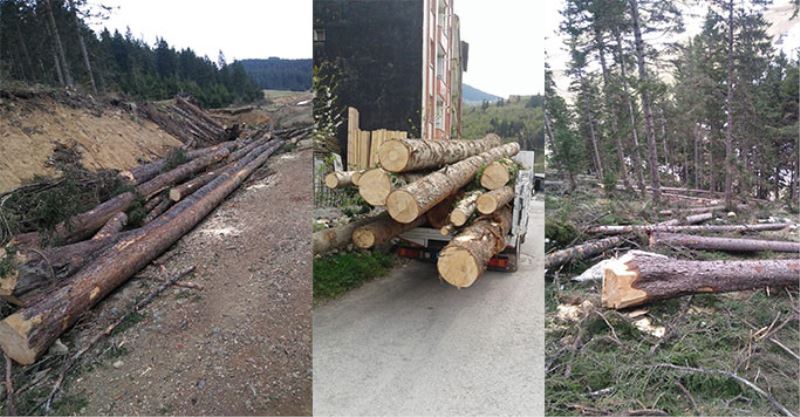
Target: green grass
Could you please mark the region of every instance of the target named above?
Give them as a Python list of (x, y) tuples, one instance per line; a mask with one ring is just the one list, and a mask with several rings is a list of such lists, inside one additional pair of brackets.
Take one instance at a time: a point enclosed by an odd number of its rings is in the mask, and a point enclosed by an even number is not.
[(318, 300), (334, 298), (349, 290), (353, 289), (374, 278), (386, 274), (394, 264), (394, 256), (380, 251), (367, 251), (363, 252), (343, 252), (314, 259), (313, 278), (314, 298)]

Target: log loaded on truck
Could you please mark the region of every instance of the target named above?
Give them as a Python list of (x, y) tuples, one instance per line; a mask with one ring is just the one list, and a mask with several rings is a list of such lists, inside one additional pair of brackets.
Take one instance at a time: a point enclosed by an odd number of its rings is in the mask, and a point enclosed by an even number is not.
[[(386, 208), (381, 214), (353, 225), (343, 235), (350, 235), (355, 246), (365, 249), (398, 240), (397, 251), (402, 256), (435, 261), (441, 277), (447, 282), (459, 288), (471, 286), (487, 268), (514, 271), (516, 267), (518, 254), (527, 229), (528, 206), (533, 190), (533, 152), (521, 152), (518, 143), (504, 143), (496, 134), (490, 134), (481, 139), (429, 141), (416, 139), (394, 139), (384, 142), (378, 150), (378, 166), (368, 170), (330, 173), (326, 179), (328, 187), (356, 186), (364, 200), (373, 206)], [(331, 232), (326, 240), (330, 241), (342, 237)]]

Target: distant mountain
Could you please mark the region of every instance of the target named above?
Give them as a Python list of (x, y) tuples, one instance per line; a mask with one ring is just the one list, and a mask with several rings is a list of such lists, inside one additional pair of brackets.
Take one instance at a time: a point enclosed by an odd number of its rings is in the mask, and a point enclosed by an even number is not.
[(481, 104), (485, 100), (491, 103), (501, 99), (501, 97), (490, 94), (464, 83), (463, 86), (463, 100), (465, 104)]
[(248, 59), (237, 61), (241, 63), (248, 74), (259, 87), (263, 89), (300, 91), (309, 90), (311, 87), (312, 69), (312, 59), (283, 59), (275, 57), (271, 57), (267, 59)]

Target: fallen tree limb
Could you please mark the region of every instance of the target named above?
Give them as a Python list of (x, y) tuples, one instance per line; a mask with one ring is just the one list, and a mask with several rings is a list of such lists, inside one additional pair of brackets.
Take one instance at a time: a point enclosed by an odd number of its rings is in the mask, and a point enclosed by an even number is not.
[(781, 287), (797, 285), (800, 274), (800, 260), (725, 261), (691, 261), (627, 255), (605, 264), (602, 294), (603, 307), (620, 309), (645, 304), (653, 301), (700, 293), (720, 293), (770, 287)]
[(494, 134), (488, 134), (483, 139), (467, 140), (440, 140), (402, 139), (392, 139), (383, 143), (378, 150), (379, 160), (382, 168), (390, 172), (403, 172), (427, 169), (436, 169), (465, 159), (502, 145), (502, 141), (500, 137)]
[[(456, 192), (473, 180), (480, 167), (500, 158), (513, 156), (519, 152), (519, 143), (509, 143), (492, 149), (488, 151), (468, 158), (443, 168), (392, 192), (388, 197), (386, 201), (387, 210), (392, 218), (402, 223), (408, 223), (414, 220), (448, 197)], [(365, 180), (362, 176), (361, 183)]]
[(624, 240), (620, 237), (610, 237), (599, 240), (586, 242), (580, 245), (556, 251), (546, 255), (545, 260), (545, 269), (550, 269), (572, 261), (584, 259), (620, 245)]
[(780, 241), (735, 238), (717, 237), (710, 237), (682, 234), (658, 232), (650, 233), (649, 243), (651, 247), (659, 245), (668, 246), (678, 246), (692, 249), (716, 251), (739, 252), (759, 252), (764, 251), (796, 253), (800, 255), (800, 242)]
[(253, 151), (256, 156), (248, 163), (246, 157), (211, 182), (174, 206), (154, 221), (135, 231), (101, 253), (97, 259), (84, 267), (57, 288), (35, 302), (0, 321), (0, 345), (11, 358), (22, 364), (31, 364), (67, 329), (75, 323), (82, 314), (158, 256), (194, 227), (213, 210), (253, 172), (267, 160), (277, 146), (266, 146)]
[(457, 234), (440, 252), (437, 264), (437, 269), (441, 277), (450, 284), (459, 288), (470, 287), (486, 269), (490, 259), (504, 250), (506, 246), (506, 235), (510, 232), (512, 211), (509, 207), (505, 207), (490, 215), (480, 217)]
[(604, 234), (608, 235), (615, 234), (620, 234), (636, 232), (685, 232), (689, 233), (706, 232), (738, 232), (742, 233), (751, 232), (782, 230), (790, 225), (789, 223), (769, 223), (767, 224), (727, 225), (678, 225), (674, 226), (654, 225), (635, 225), (613, 226), (594, 226), (587, 229), (585, 233), (594, 234)]

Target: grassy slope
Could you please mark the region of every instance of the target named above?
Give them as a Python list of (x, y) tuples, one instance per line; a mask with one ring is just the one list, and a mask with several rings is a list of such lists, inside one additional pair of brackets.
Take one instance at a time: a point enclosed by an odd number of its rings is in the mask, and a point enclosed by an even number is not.
[[(656, 410), (674, 415), (775, 415), (768, 400), (726, 376), (702, 373), (691, 373), (657, 366), (667, 364), (732, 372), (769, 391), (782, 404), (797, 414), (799, 408), (798, 361), (776, 344), (755, 334), (758, 329), (783, 326), (771, 336), (796, 352), (800, 342), (796, 290), (759, 290), (717, 295), (709, 294), (668, 300), (648, 305), (646, 317), (656, 326), (665, 327), (666, 335), (660, 338), (639, 330), (625, 311), (605, 310), (599, 307), (601, 282), (576, 283), (568, 280), (603, 257), (568, 266), (555, 274), (551, 271), (546, 282), (546, 364), (546, 405), (548, 415), (563, 415), (624, 413), (642, 409)], [(569, 196), (548, 196), (546, 233), (549, 239), (548, 249), (565, 246), (586, 240), (578, 231), (589, 224), (629, 224), (660, 220), (647, 218), (653, 211), (646, 202), (624, 195), (609, 198), (587, 187)], [(736, 258), (726, 253), (669, 249), (659, 251), (675, 258), (708, 260)], [(789, 217), (776, 208), (760, 208), (751, 213), (740, 213), (731, 223), (751, 222), (770, 214)], [(565, 320), (558, 317), (558, 306), (579, 305), (587, 301), (585, 313), (576, 320)], [(799, 239), (796, 233), (783, 231), (759, 234), (765, 238)], [(643, 235), (631, 239), (648, 251)], [(748, 258), (785, 257), (792, 255), (760, 254)]]

